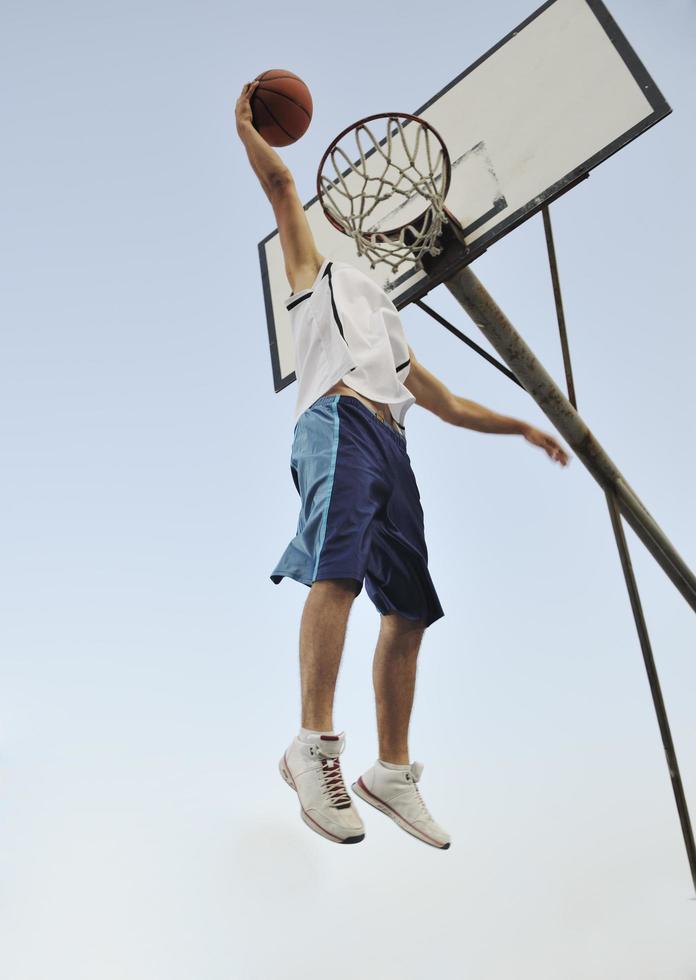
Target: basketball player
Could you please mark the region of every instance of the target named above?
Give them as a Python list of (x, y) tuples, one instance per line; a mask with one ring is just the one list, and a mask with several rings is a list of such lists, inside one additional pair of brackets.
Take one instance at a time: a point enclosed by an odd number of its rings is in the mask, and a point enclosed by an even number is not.
[(503, 416), (454, 394), (416, 359), (405, 338), (399, 315), (385, 292), (356, 267), (319, 255), (289, 168), (253, 127), (249, 100), (257, 82), (245, 85), (236, 105), (236, 129), (276, 217), (291, 295), (286, 302), (292, 324), (298, 385), (291, 471), (302, 504), (296, 533), (270, 577), (276, 585), (285, 576), (309, 586), (300, 624), (301, 728), (279, 762), (280, 774), (299, 795), (302, 818), (310, 828), (332, 842), (353, 843), (364, 840), (363, 822), (344, 783), (339, 760), (346, 735), (333, 729), (334, 692), (352, 603), (364, 585), (382, 619), (373, 665), (379, 748), (379, 759), (351, 785), (356, 795), (392, 818), (398, 826), (432, 847), (449, 848), (451, 836), (431, 817), (418, 788), (423, 763), (409, 761), (408, 732), (415, 688), (416, 664), (424, 630), (444, 614), (429, 573), (420, 496), (406, 447), (405, 414), (414, 402), (449, 424), (491, 433), (519, 434), (565, 467), (569, 456), (553, 437), (515, 418)]

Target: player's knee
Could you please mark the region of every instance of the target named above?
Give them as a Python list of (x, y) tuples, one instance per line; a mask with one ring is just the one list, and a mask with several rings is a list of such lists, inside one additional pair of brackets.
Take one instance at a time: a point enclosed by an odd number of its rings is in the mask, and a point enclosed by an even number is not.
[(415, 619), (403, 616), (396, 612), (381, 614), (381, 629), (392, 634), (409, 635), (413, 637), (422, 635), (426, 627), (426, 621), (423, 619)]

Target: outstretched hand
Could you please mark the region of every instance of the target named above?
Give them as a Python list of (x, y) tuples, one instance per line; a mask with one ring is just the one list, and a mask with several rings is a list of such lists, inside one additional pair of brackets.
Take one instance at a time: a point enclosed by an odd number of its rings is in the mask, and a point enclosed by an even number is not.
[(244, 85), (236, 103), (235, 110), (236, 125), (238, 130), (242, 126), (246, 124), (253, 124), (253, 116), (250, 103), (250, 99), (260, 81), (256, 80)]
[(539, 446), (545, 450), (551, 459), (560, 463), (564, 466), (568, 465), (569, 459), (568, 454), (555, 439), (554, 437), (530, 425), (524, 432), (525, 439), (534, 445)]

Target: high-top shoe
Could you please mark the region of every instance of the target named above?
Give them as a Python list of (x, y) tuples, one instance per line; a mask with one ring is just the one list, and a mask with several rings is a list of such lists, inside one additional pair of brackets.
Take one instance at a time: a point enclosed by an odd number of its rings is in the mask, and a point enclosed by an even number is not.
[(341, 771), (339, 757), (345, 746), (345, 735), (342, 731), (337, 735), (323, 735), (311, 736), (309, 741), (295, 737), (279, 762), (279, 770), (284, 780), (297, 792), (301, 807), (301, 817), (310, 828), (329, 840), (344, 844), (361, 842), (365, 836), (363, 823), (346, 789)]
[(449, 834), (437, 824), (429, 812), (422, 798), (417, 784), (424, 768), (421, 762), (412, 762), (408, 769), (396, 770), (386, 767), (379, 760), (369, 769), (352, 784), (353, 791), (361, 798), (387, 815), (403, 829), (426, 843), (441, 849), (450, 848), (451, 839)]

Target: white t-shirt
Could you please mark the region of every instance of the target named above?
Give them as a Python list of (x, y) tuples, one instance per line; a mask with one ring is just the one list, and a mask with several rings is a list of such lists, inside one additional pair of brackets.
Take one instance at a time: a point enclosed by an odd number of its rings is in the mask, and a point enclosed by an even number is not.
[(409, 372), (410, 364), (408, 346), (398, 311), (382, 288), (355, 266), (326, 258), (312, 286), (290, 296), (286, 301), (294, 339), (296, 377), (298, 382), (295, 421), (320, 396), (339, 381), (368, 398), (388, 405), (396, 424), (403, 429), (406, 412), (416, 399), (403, 383)]

